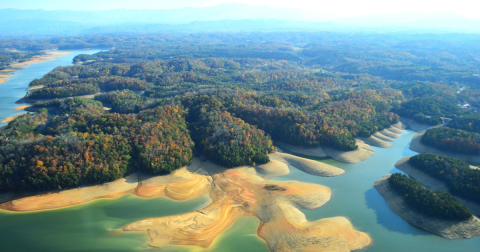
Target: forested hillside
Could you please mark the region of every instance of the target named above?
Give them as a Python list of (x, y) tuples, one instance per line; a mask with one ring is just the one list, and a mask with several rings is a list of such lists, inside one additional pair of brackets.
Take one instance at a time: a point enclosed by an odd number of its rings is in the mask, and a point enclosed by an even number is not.
[(449, 194), (441, 191), (433, 191), (426, 188), (419, 182), (413, 178), (411, 178), (404, 174), (396, 173), (389, 178), (389, 183), (401, 196), (405, 198), (406, 202), (415, 209), (421, 212), (434, 217), (453, 220), (465, 220), (472, 217), (472, 213), (456, 199)]
[[(326, 146), (342, 151), (357, 150), (356, 137), (368, 137), (399, 121), (399, 115), (413, 118), (419, 122), (431, 125), (443, 123), (443, 117), (452, 118), (451, 126), (470, 131), (459, 135), (443, 129), (428, 131), (424, 138), (429, 143), (462, 152), (478, 153), (475, 121), (465, 121), (475, 115), (480, 99), (480, 83), (475, 75), (480, 66), (474, 38), (465, 38), (462, 42), (440, 35), (385, 36), (381, 43), (375, 34), (354, 36), (332, 33), (317, 33), (260, 33), (234, 33), (85, 36), (58, 38), (0, 40), (0, 48), (15, 48), (21, 50), (100, 48), (114, 48), (91, 55), (80, 54), (73, 59), (75, 65), (57, 68), (29, 84), (36, 89), (26, 95), (36, 113), (20, 116), (0, 131), (2, 190), (41, 190), (71, 187), (86, 183), (106, 182), (135, 171), (157, 174), (167, 173), (189, 164), (194, 152), (227, 167), (262, 164), (269, 161), (267, 154), (273, 151), (272, 141), (278, 140), (294, 145), (309, 147)], [(60, 156), (49, 144), (69, 138)], [(65, 175), (58, 175), (60, 167), (78, 166), (80, 171), (61, 170)], [(119, 148), (102, 148), (112, 141), (118, 142)], [(30, 179), (30, 173), (42, 169), (42, 175)], [(105, 161), (91, 160), (93, 153)], [(45, 147), (45, 151), (39, 153), (35, 146)], [(461, 107), (465, 102), (473, 105)], [(14, 151), (21, 154), (12, 157)], [(94, 98), (89, 100), (77, 96)]]
[(480, 203), (480, 170), (472, 169), (470, 167), (466, 162), (452, 158), (449, 158), (445, 156), (432, 154), (420, 154), (410, 158), (409, 163), (418, 169), (434, 177), (443, 181), (448, 185), (452, 192), (459, 196), (469, 199), (478, 203)]
[(428, 130), (427, 130), (421, 139), (421, 143), (442, 150), (463, 154), (477, 155), (480, 154), (480, 136), (476, 133), (469, 132), (462, 130), (450, 128), (433, 128)]

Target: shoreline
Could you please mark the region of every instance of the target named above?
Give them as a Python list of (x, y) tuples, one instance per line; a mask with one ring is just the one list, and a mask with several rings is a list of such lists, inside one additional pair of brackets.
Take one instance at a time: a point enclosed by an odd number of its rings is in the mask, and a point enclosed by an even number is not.
[(320, 146), (311, 148), (299, 146), (296, 146), (278, 141), (276, 142), (280, 148), (281, 148), (295, 154), (319, 158), (325, 158), (329, 157), (337, 161), (345, 163), (358, 163), (367, 159), (376, 153), (371, 147), (373, 146), (381, 148), (388, 148), (392, 146), (389, 142), (395, 141), (395, 138), (399, 138), (401, 134), (405, 133), (403, 123), (399, 122), (390, 127), (378, 132), (377, 132), (370, 137), (357, 137), (356, 142), (358, 146), (358, 149), (353, 151), (340, 151), (330, 147), (324, 147)]
[(480, 221), (477, 217), (473, 216), (469, 219), (464, 221), (460, 221), (446, 220), (435, 218), (419, 212), (407, 205), (407, 204), (403, 197), (396, 192), (389, 184), (388, 179), (392, 174), (384, 175), (380, 180), (375, 181), (374, 186), (378, 193), (382, 196), (389, 207), (392, 211), (408, 223), (431, 233), (447, 239), (468, 239), (473, 237), (480, 236)]
[(4, 83), (5, 82), (16, 72), (22, 70), (27, 67), (34, 64), (47, 61), (53, 60), (69, 54), (71, 54), (71, 52), (45, 52), (45, 55), (39, 56), (35, 56), (31, 59), (27, 61), (23, 62), (16, 62), (12, 63), (10, 67), (7, 68), (0, 71), (0, 84)]
[(396, 162), (395, 167), (400, 170), (413, 177), (421, 183), (426, 187), (432, 190), (437, 190), (442, 191), (448, 193), (458, 200), (464, 205), (475, 215), (480, 216), (480, 204), (474, 202), (452, 194), (448, 187), (446, 183), (431, 176), (417, 169), (409, 164), (408, 161), (411, 157), (405, 157)]
[(43, 209), (55, 209), (84, 203), (103, 198), (115, 198), (130, 192), (142, 198), (151, 198), (163, 196), (176, 200), (186, 200), (201, 197), (208, 193), (212, 202), (201, 209), (189, 213), (160, 217), (154, 217), (124, 225), (123, 231), (144, 232), (150, 238), (149, 246), (160, 247), (174, 245), (191, 245), (205, 248), (210, 247), (214, 240), (242, 217), (251, 216), (257, 217), (260, 221), (257, 233), (267, 244), (271, 251), (283, 251), (302, 250), (306, 248), (316, 250), (323, 249), (348, 251), (361, 249), (371, 244), (371, 239), (368, 234), (355, 230), (350, 221), (344, 217), (337, 217), (308, 221), (305, 216), (299, 209), (314, 209), (320, 207), (331, 199), (331, 189), (325, 186), (294, 181), (278, 181), (269, 179), (262, 174), (276, 175), (285, 173), (286, 164), (273, 161), (264, 165), (255, 167), (245, 166), (232, 169), (227, 169), (207, 161), (203, 162), (198, 158), (194, 158), (192, 164), (177, 170), (173, 174), (162, 176), (150, 176), (140, 173), (135, 173), (125, 178), (105, 184), (49, 193), (3, 202), (0, 207), (5, 210), (20, 212)]
[(471, 163), (480, 164), (480, 155), (464, 155), (445, 151), (439, 150), (433, 147), (428, 146), (421, 143), (421, 139), (424, 134), (419, 134), (415, 136), (414, 136), (411, 141), (409, 147), (410, 150), (423, 154), (429, 153), (433, 154), (437, 154), (444, 155), (448, 157), (454, 158), (467, 162)]
[(446, 123), (442, 124), (433, 126), (419, 123), (417, 122), (413, 119), (406, 117), (400, 117), (400, 121), (410, 129), (414, 131), (419, 132), (425, 131), (431, 128), (444, 126), (445, 124)]
[(25, 114), (27, 113), (20, 113), (22, 114), (18, 114), (8, 118), (6, 118), (0, 122), (1, 124), (6, 123), (8, 123)]

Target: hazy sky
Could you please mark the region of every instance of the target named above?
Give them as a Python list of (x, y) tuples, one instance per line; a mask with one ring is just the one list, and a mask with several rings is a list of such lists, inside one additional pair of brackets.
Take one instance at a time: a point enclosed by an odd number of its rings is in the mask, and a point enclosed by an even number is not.
[(350, 17), (374, 14), (382, 14), (395, 12), (416, 11), (447, 11), (462, 15), (469, 18), (480, 20), (480, 1), (476, 0), (398, 0), (330, 0), (326, 1), (322, 0), (0, 0), (0, 8), (35, 9), (57, 10), (61, 9), (80, 10), (100, 10), (124, 8), (131, 9), (156, 9), (211, 6), (223, 3), (243, 3), (255, 5), (266, 5), (274, 7), (293, 8), (305, 9), (321, 13), (325, 13), (332, 17)]

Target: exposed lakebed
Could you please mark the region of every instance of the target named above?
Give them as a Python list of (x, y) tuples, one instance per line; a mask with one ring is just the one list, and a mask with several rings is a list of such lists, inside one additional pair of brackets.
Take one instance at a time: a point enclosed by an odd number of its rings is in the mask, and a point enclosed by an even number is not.
[[(129, 223), (147, 218), (184, 213), (200, 209), (210, 202), (208, 196), (186, 201), (176, 201), (163, 197), (144, 199), (129, 194), (118, 198), (97, 200), (86, 204), (55, 210), (26, 213), (18, 213), (0, 212), (0, 242), (5, 251), (116, 251), (151, 250), (146, 244), (147, 236), (141, 232), (121, 232), (122, 228)], [(475, 251), (480, 243), (480, 237), (464, 240), (446, 240), (410, 225), (390, 210), (384, 200), (372, 186), (375, 181), (387, 174), (399, 172), (393, 165), (404, 156), (411, 156), (417, 154), (408, 148), (411, 140), (417, 133), (408, 130), (392, 143), (392, 147), (384, 149), (372, 147), (376, 154), (366, 160), (356, 164), (347, 164), (328, 159), (322, 159), (321, 161), (346, 170), (345, 174), (335, 177), (320, 177), (311, 175), (290, 166), (291, 173), (285, 176), (274, 178), (276, 180), (295, 180), (301, 182), (321, 184), (332, 189), (332, 199), (322, 207), (311, 210), (303, 210), (309, 221), (338, 216), (346, 216), (357, 230), (368, 233), (373, 240), (373, 244), (361, 251)], [(35, 64), (17, 73), (0, 86), (0, 120), (22, 112), (12, 110), (17, 106), (16, 101), (24, 96), (26, 87), (31, 80), (42, 76), (59, 65), (69, 65), (73, 57), (80, 53), (93, 53), (97, 51), (73, 51), (70, 55), (51, 61)], [(218, 237), (206, 251), (268, 251), (267, 244), (256, 235), (259, 222), (255, 217), (245, 217), (236, 222), (224, 233)], [(197, 247), (167, 247), (164, 251), (204, 250)]]

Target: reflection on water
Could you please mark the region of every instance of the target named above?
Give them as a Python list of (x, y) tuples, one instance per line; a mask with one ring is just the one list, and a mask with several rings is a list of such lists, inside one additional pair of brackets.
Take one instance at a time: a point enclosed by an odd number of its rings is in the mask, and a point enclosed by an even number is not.
[[(0, 241), (1, 251), (114, 251), (161, 250), (147, 246), (148, 238), (143, 233), (121, 232), (121, 228), (129, 223), (151, 217), (158, 217), (189, 212), (201, 208), (210, 202), (207, 196), (197, 199), (181, 202), (174, 201), (164, 197), (149, 199), (144, 199), (131, 195), (126, 195), (114, 200), (99, 200), (86, 204), (58, 210), (29, 213), (16, 213), (0, 212)], [(325, 185), (332, 189), (332, 199), (325, 206), (311, 210), (303, 210), (309, 221), (336, 216), (345, 216), (350, 219), (356, 229), (370, 234), (373, 240), (373, 245), (361, 251), (375, 252), (426, 251), (445, 251), (468, 252), (477, 251), (480, 244), (480, 238), (464, 240), (447, 240), (433, 235), (408, 224), (390, 210), (382, 198), (373, 187), (374, 181), (389, 173), (399, 172), (394, 166), (395, 162), (404, 156), (409, 156), (417, 154), (408, 149), (409, 142), (416, 133), (407, 130), (389, 149), (374, 148), (377, 153), (367, 160), (356, 164), (343, 164), (327, 158), (320, 161), (345, 169), (346, 173), (337, 177), (325, 178), (309, 175), (291, 167), (291, 173), (276, 180), (294, 180)], [(36, 64), (16, 73), (10, 80), (0, 85), (0, 120), (22, 112), (12, 110), (19, 105), (14, 102), (23, 97), (30, 81), (36, 78), (40, 78), (55, 67), (69, 65), (74, 56), (80, 53), (94, 53), (98, 51), (76, 51), (71, 54), (55, 60)], [(267, 245), (255, 235), (259, 221), (256, 217), (240, 218), (233, 226), (215, 240), (211, 247), (207, 249), (187, 247), (169, 247), (160, 251), (256, 251), (263, 252), (268, 251)]]

